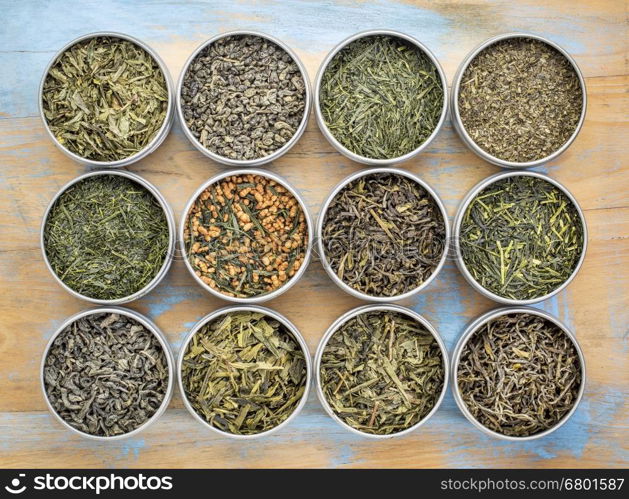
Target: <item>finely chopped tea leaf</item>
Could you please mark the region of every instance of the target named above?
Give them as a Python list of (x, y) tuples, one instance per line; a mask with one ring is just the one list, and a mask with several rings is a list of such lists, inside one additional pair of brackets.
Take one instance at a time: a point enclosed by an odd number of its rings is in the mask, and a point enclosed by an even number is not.
[(130, 296), (143, 288), (152, 281), (163, 265), (167, 256), (169, 243), (169, 230), (164, 210), (152, 193), (135, 181), (116, 175), (98, 175), (83, 179), (70, 187), (59, 197), (49, 212), (44, 229), (44, 243), (46, 255), (54, 272), (65, 284), (78, 293), (94, 299), (112, 300)]
[(401, 38), (386, 36), (368, 36), (352, 42), (335, 55), (326, 68), (321, 81), (320, 109), (327, 127), (336, 140), (353, 153), (372, 159), (393, 159), (411, 152), (419, 147), (434, 131), (441, 117), (444, 96), (442, 84), (436, 66), (423, 51)]
[(116, 161), (132, 156), (146, 147), (154, 138), (164, 122), (168, 105), (168, 91), (164, 75), (153, 57), (142, 48), (129, 41), (111, 37), (97, 37), (77, 43), (68, 49), (55, 61), (45, 80), (42, 94), (44, 115), (49, 128), (60, 144), (70, 151), (84, 158), (99, 161)]
[(493, 183), (482, 191), (470, 202), (461, 224), (460, 247), (464, 264), (474, 279), (483, 287), (500, 296), (516, 300), (534, 299), (547, 295), (565, 282), (574, 271), (583, 252), (583, 227), (580, 215), (572, 202), (562, 191), (546, 180), (529, 176), (513, 176)]
[(109, 437), (129, 433), (148, 421), (157, 411), (163, 402), (168, 384), (168, 365), (166, 355), (157, 338), (140, 323), (131, 318), (115, 313), (95, 313), (77, 320), (65, 328), (54, 341), (46, 357), (44, 368), (44, 379), (46, 394), (50, 403), (57, 414), (70, 425), (80, 431), (92, 435)]
[(397, 296), (416, 288), (429, 278), (436, 268), (445, 250), (445, 223), (440, 210), (433, 198), (420, 184), (402, 175), (383, 173), (365, 175), (353, 181), (338, 193), (328, 207), (323, 225), (323, 240), (326, 259), (340, 279), (354, 289), (372, 296)]
[(531, 436), (552, 428), (570, 412), (577, 400), (582, 381), (580, 360), (575, 346), (566, 333), (553, 323), (536, 315), (523, 313), (504, 315), (490, 321), (479, 328), (470, 338), (463, 349), (458, 367), (457, 382), (464, 402), (474, 418), (489, 429), (508, 436), (521, 437)]
[(306, 86), (299, 66), (285, 50), (266, 38), (250, 35), (238, 35), (221, 38), (202, 50), (192, 62), (184, 77), (181, 94), (184, 119), (189, 130), (203, 146), (217, 155), (234, 160), (250, 160), (268, 156), (285, 145), (295, 134), (304, 116), (306, 96)]
[(277, 320), (258, 312), (230, 312), (219, 317), (197, 331), (187, 346), (182, 366), (181, 378), (186, 398), (200, 417), (216, 428), (229, 433), (241, 435), (251, 435), (267, 431), (281, 424), (294, 412), (305, 392), (307, 376), (306, 361), (302, 349), (290, 331)]
[(565, 144), (575, 131), (581, 115), (583, 106), (582, 90), (577, 73), (568, 59), (553, 47), (538, 40), (523, 38), (517, 38), (497, 42), (478, 54), (466, 69), (462, 77), (458, 101), (461, 120), (465, 129), (474, 142), (482, 149), (500, 159), (513, 162), (529, 162), (547, 157)]
[(266, 294), (280, 288), (295, 275), (304, 262), (308, 243), (308, 228), (305, 215), (298, 201), (285, 187), (271, 179), (258, 175), (247, 174), (227, 177), (212, 185), (200, 194), (190, 210), (184, 230), (187, 257), (196, 274), (207, 285), (225, 295), (244, 298)]
[(444, 380), (444, 368), (442, 354), (438, 343), (432, 334), (420, 323), (401, 313), (389, 311), (374, 311), (360, 314), (341, 325), (328, 341), (322, 355), (320, 374), (323, 393), (335, 414), (348, 425), (360, 431), (373, 434), (384, 435), (398, 433), (418, 423), (433, 409), (442, 391)]

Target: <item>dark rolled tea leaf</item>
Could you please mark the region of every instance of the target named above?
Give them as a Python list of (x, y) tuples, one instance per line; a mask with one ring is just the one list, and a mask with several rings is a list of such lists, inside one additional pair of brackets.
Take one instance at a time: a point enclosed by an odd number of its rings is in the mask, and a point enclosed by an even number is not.
[(244, 174), (226, 177), (208, 187), (195, 201), (190, 210), (184, 230), (187, 257), (196, 275), (208, 286), (227, 296), (246, 298), (270, 293), (285, 285), (296, 273), (304, 263), (308, 242), (308, 228), (305, 214), (296, 198), (284, 186), (269, 178), (260, 175)]
[(343, 282), (355, 290), (373, 296), (395, 297), (417, 288), (433, 274), (446, 249), (446, 225), (441, 212), (433, 197), (418, 183), (402, 174), (376, 173), (363, 176), (351, 182), (336, 195), (329, 206), (324, 219), (322, 232), (325, 257), (333, 270)]
[(44, 379), (46, 394), (55, 412), (68, 424), (80, 431), (92, 435), (109, 437), (126, 434), (136, 429), (149, 420), (161, 406), (166, 394), (169, 378), (166, 354), (155, 335), (134, 319), (118, 313), (95, 313), (79, 319), (66, 327), (53, 342), (46, 356), (44, 368)]
[(584, 239), (582, 220), (573, 202), (557, 187), (544, 179), (528, 176), (512, 176), (492, 183), (475, 196), (467, 208), (461, 223), (460, 246), (463, 262), (474, 279), (483, 287), (500, 296), (516, 300), (525, 300), (537, 298), (547, 295), (563, 284), (573, 273), (582, 255)]
[(194, 59), (185, 73), (181, 93), (183, 114), (186, 126), (203, 146), (217, 155), (234, 160), (250, 160), (268, 156), (285, 145), (297, 131), (305, 113), (306, 89), (304, 78), (298, 65), (284, 49), (265, 38), (252, 35), (236, 35), (222, 38), (205, 47)]
[(353, 153), (370, 159), (393, 159), (414, 151), (433, 133), (441, 117), (443, 106), (444, 92), (437, 68), (430, 58), (420, 49), (402, 38), (378, 35), (364, 37), (352, 42), (339, 51), (327, 66), (321, 80), (320, 95), (320, 108), (325, 124), (336, 140)]
[(132, 156), (146, 147), (154, 138), (165, 121), (168, 104), (168, 91), (165, 78), (158, 64), (150, 54), (130, 41), (113, 37), (96, 37), (75, 44), (66, 50), (54, 63), (45, 79), (42, 96), (45, 119), (51, 131), (62, 146), (83, 158), (99, 161), (116, 161)]
[(402, 313), (390, 311), (372, 311), (359, 314), (342, 324), (330, 338), (323, 351), (320, 370), (321, 385), (325, 398), (335, 414), (349, 426), (363, 432), (381, 435), (398, 433), (419, 423), (433, 408), (440, 397), (444, 382), (444, 367), (442, 354), (437, 340), (422, 324)]
[(553, 47), (539, 40), (524, 38), (514, 38), (497, 42), (484, 49), (473, 59), (463, 74), (458, 99), (461, 120), (467, 133), (480, 148), (500, 159), (513, 162), (529, 162), (547, 157), (564, 145), (575, 131), (581, 115), (583, 106), (582, 88), (577, 73), (568, 59)]
[(135, 181), (118, 175), (96, 175), (79, 181), (62, 193), (51, 209), (45, 222), (44, 235), (45, 252), (53, 271), (65, 284), (78, 293), (94, 299), (111, 300), (127, 297), (142, 289), (152, 281), (161, 269), (168, 254), (169, 238), (169, 228), (163, 208), (151, 192)]
[(296, 409), (305, 393), (307, 377), (307, 364), (301, 347), (288, 328), (278, 321), (262, 313), (248, 312), (229, 312), (208, 323), (196, 332), (187, 346), (181, 369), (181, 376), (185, 396), (199, 416), (211, 425), (224, 432), (240, 435), (252, 435), (271, 430), (286, 420)]
[(477, 329), (468, 340), (461, 353), (457, 376), (457, 382), (463, 401), (474, 418), (484, 426), (503, 435), (518, 437), (532, 436), (555, 426), (569, 413), (577, 401), (582, 379), (580, 359), (575, 346), (570, 337), (560, 328), (550, 321), (536, 315), (525, 313), (512, 313), (491, 320)]

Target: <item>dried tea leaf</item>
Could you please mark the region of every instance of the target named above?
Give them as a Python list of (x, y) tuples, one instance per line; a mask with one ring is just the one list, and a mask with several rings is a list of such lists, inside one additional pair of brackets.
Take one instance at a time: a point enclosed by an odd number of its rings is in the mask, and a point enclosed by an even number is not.
[(325, 398), (336, 415), (348, 425), (362, 432), (383, 435), (398, 433), (417, 424), (433, 409), (442, 391), (444, 380), (444, 368), (441, 350), (434, 336), (421, 324), (405, 314), (389, 311), (373, 311), (360, 314), (343, 323), (330, 338), (322, 354), (320, 373), (322, 387)]
[(166, 355), (157, 338), (139, 322), (122, 314), (106, 313), (95, 313), (79, 319), (66, 327), (53, 342), (47, 354), (44, 367), (44, 379), (46, 394), (50, 403), (57, 414), (70, 425), (80, 431), (92, 435), (109, 437), (129, 433), (148, 421), (162, 405), (168, 385), (168, 365)]
[(96, 37), (75, 44), (64, 52), (54, 63), (45, 80), (42, 94), (44, 115), (49, 128), (60, 144), (70, 151), (84, 158), (99, 161), (115, 161), (127, 158), (141, 151), (153, 140), (165, 120), (168, 103), (168, 92), (165, 78), (158, 64), (148, 52), (130, 41), (111, 37)]
[(225, 432), (241, 435), (251, 435), (267, 431), (281, 424), (293, 413), (305, 393), (307, 376), (306, 361), (302, 349), (290, 331), (277, 320), (258, 312), (230, 312), (205, 325), (196, 332), (186, 347), (181, 374), (185, 396), (196, 412), (211, 425)]

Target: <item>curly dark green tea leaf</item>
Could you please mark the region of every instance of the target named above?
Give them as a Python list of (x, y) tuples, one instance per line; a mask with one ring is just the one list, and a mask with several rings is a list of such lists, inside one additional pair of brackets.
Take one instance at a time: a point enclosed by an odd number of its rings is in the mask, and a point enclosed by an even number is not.
[(295, 134), (305, 114), (306, 86), (299, 66), (284, 49), (265, 38), (252, 35), (236, 35), (222, 38), (205, 47), (193, 60), (185, 74), (181, 92), (183, 116), (188, 129), (205, 148), (220, 156), (235, 160), (250, 160), (268, 156), (285, 145)]
[(446, 248), (446, 226), (441, 212), (433, 197), (420, 184), (401, 174), (377, 173), (363, 176), (349, 183), (334, 197), (327, 210), (322, 231), (325, 256), (332, 269), (342, 281), (357, 291), (373, 296), (395, 297), (417, 288), (433, 274)]
[(239, 435), (253, 435), (273, 429), (286, 420), (296, 409), (305, 393), (307, 377), (307, 366), (303, 351), (291, 332), (277, 320), (258, 312), (229, 312), (217, 318), (196, 332), (187, 346), (181, 369), (181, 377), (186, 398), (200, 417), (221, 431)]
[(53, 342), (46, 356), (44, 368), (44, 379), (46, 394), (55, 412), (67, 423), (78, 430), (91, 435), (110, 437), (126, 434), (136, 429), (149, 420), (158, 410), (164, 401), (169, 381), (167, 357), (158, 339), (140, 323), (125, 315), (114, 313), (95, 313), (79, 319), (66, 327)]
[(483, 287), (500, 296), (516, 300), (526, 300), (546, 296), (567, 281), (573, 273), (582, 255), (584, 242), (583, 223), (575, 205), (559, 188), (544, 179), (528, 176), (512, 176), (493, 183), (476, 195), (467, 208), (461, 223), (460, 246), (463, 262), (474, 279)]
[(44, 231), (45, 252), (53, 271), (65, 284), (78, 293), (94, 299), (111, 300), (127, 297), (142, 289), (154, 279), (166, 260), (169, 244), (169, 229), (165, 213), (155, 196), (143, 186), (132, 180), (118, 175), (97, 175), (81, 180), (62, 193), (51, 209), (46, 220)]
[(363, 432), (381, 435), (398, 433), (419, 423), (434, 407), (440, 397), (444, 382), (444, 365), (440, 347), (435, 338), (422, 324), (402, 313), (389, 311), (373, 311), (360, 314), (343, 323), (330, 338), (323, 351), (320, 370), (321, 384), (325, 398), (336, 415), (351, 427)]
[(575, 69), (567, 58), (553, 47), (539, 40), (524, 38), (514, 38), (492, 44), (477, 55), (466, 69), (462, 77), (458, 101), (461, 119), (466, 132), (479, 147), (499, 159), (518, 163), (534, 161), (547, 157), (564, 145), (576, 130), (583, 108), (583, 95), (581, 85)]
[(377, 35), (364, 37), (350, 43), (335, 55), (326, 68), (321, 80), (320, 110), (326, 125), (334, 138), (350, 151), (361, 156), (374, 159), (393, 159), (414, 151), (433, 133), (441, 117), (443, 106), (444, 92), (437, 68), (430, 58), (418, 47), (398, 37)]
[(500, 316), (483, 325), (470, 337), (462, 351), (458, 367), (457, 382), (463, 401), (474, 418), (484, 426), (503, 435), (518, 437), (528, 437), (547, 430), (555, 426), (570, 412), (577, 401), (582, 381), (581, 364), (576, 348), (570, 337), (554, 323), (536, 315), (525, 313), (515, 313)]
[(44, 115), (49, 128), (60, 144), (71, 152), (87, 159), (99, 161), (116, 161), (132, 156), (146, 147), (154, 138), (164, 122), (168, 105), (168, 91), (165, 78), (158, 64), (150, 54), (140, 47), (129, 41), (112, 37), (96, 37), (75, 44), (66, 50), (54, 63), (45, 79), (42, 94)]

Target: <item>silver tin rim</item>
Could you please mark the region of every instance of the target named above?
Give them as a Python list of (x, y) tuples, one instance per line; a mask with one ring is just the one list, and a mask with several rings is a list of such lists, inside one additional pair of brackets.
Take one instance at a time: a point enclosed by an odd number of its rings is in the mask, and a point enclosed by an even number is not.
[[(502, 307), (487, 312), (471, 322), (458, 341), (452, 356), (451, 376), (452, 392), (457, 405), (461, 412), (474, 426), (490, 436), (514, 442), (521, 442), (541, 438), (557, 430), (569, 420), (576, 410), (582, 399), (585, 390), (586, 380), (586, 369), (584, 356), (576, 337), (562, 321), (548, 313), (541, 310), (529, 307)], [(463, 399), (458, 386), (457, 377), (458, 367), (463, 349), (472, 335), (484, 324), (501, 316), (515, 313), (536, 315), (553, 323), (561, 329), (573, 343), (580, 359), (582, 380), (576, 400), (570, 411), (554, 426), (540, 433), (525, 437), (517, 437), (505, 435), (494, 431), (486, 427), (476, 420), (469, 411)]]
[[(304, 274), (311, 260), (314, 234), (312, 222), (305, 202), (299, 193), (290, 183), (280, 176), (270, 172), (252, 168), (239, 170), (229, 170), (214, 176), (200, 186), (188, 201), (182, 214), (179, 230), (179, 246), (183, 261), (189, 272), (198, 284), (210, 293), (218, 298), (235, 303), (246, 304), (261, 303), (274, 299), (290, 289)], [(272, 292), (247, 298), (228, 296), (210, 287), (197, 276), (187, 257), (186, 244), (184, 234), (188, 215), (197, 198), (210, 186), (227, 177), (241, 175), (258, 175), (273, 180), (287, 189), (297, 200), (304, 214), (308, 232), (306, 251), (303, 263), (293, 277), (289, 278), (282, 286)]]
[[(116, 32), (102, 31), (83, 35), (69, 42), (56, 53), (46, 67), (40, 82), (38, 97), (38, 105), (41, 120), (48, 135), (56, 146), (67, 156), (80, 164), (102, 168), (118, 168), (127, 166), (146, 157), (157, 149), (163, 142), (171, 129), (174, 118), (174, 92), (172, 79), (166, 65), (157, 52), (145, 43), (136, 38), (129, 35)], [(146, 51), (157, 63), (164, 76), (168, 93), (168, 103), (165, 117), (161, 127), (153, 138), (143, 149), (128, 157), (114, 161), (100, 161), (84, 158), (70, 151), (60, 144), (48, 126), (43, 107), (43, 89), (46, 78), (51, 68), (57, 60), (64, 52), (77, 43), (97, 37), (108, 37), (117, 38), (129, 41)]]
[[(517, 306), (529, 305), (543, 301), (557, 294), (567, 287), (577, 275), (585, 259), (588, 243), (588, 235), (587, 226), (584, 214), (578, 202), (566, 187), (546, 175), (530, 171), (518, 170), (520, 171), (509, 171), (495, 174), (481, 181), (468, 192), (461, 202), (454, 219), (453, 228), (453, 238), (457, 267), (468, 283), (477, 291), (486, 297), (495, 301), (506, 305)], [(573, 204), (579, 215), (582, 224), (583, 234), (583, 244), (580, 258), (570, 276), (559, 286), (549, 293), (540, 297), (524, 300), (516, 300), (500, 296), (488, 290), (475, 280), (468, 270), (464, 262), (460, 245), (461, 226), (466, 211), (471, 201), (485, 188), (498, 181), (514, 176), (526, 176), (539, 178), (552, 184), (565, 194)]]
[[(450, 109), (451, 107), (451, 120), (454, 127), (463, 142), (478, 156), (486, 161), (503, 168), (516, 169), (531, 168), (552, 161), (568, 149), (579, 133), (584, 123), (587, 107), (587, 93), (585, 81), (582, 72), (573, 57), (561, 47), (547, 38), (534, 34), (522, 32), (512, 32), (493, 37), (483, 42), (468, 54), (459, 67), (452, 83)], [(573, 133), (564, 145), (548, 156), (537, 160), (526, 162), (514, 162), (503, 160), (494, 156), (480, 148), (469, 135), (463, 125), (458, 104), (458, 97), (464, 72), (475, 57), (486, 48), (498, 42), (512, 38), (526, 38), (538, 40), (554, 48), (570, 62), (578, 77), (582, 91), (582, 110), (580, 118)]]
[[(122, 170), (97, 170), (80, 175), (63, 186), (55, 195), (48, 205), (44, 214), (40, 231), (40, 246), (46, 266), (58, 284), (74, 297), (93, 303), (101, 305), (120, 305), (138, 299), (152, 291), (162, 280), (166, 275), (171, 265), (174, 254), (176, 233), (174, 214), (166, 199), (156, 187), (138, 175)], [(130, 179), (148, 190), (159, 203), (165, 214), (168, 226), (169, 238), (167, 253), (161, 268), (152, 280), (143, 288), (131, 295), (116, 299), (108, 300), (92, 298), (77, 292), (64, 283), (51, 267), (46, 251), (44, 237), (47, 220), (52, 208), (61, 195), (74, 185), (89, 177), (113, 175)]]
[[(359, 171), (347, 177), (338, 184), (327, 197), (321, 208), (316, 224), (317, 246), (321, 263), (331, 280), (345, 292), (361, 300), (384, 303), (403, 300), (412, 296), (426, 289), (437, 276), (444, 266), (447, 259), (451, 236), (451, 230), (447, 213), (445, 206), (436, 192), (424, 181), (418, 176), (408, 171), (391, 167), (387, 168), (377, 168)], [(339, 278), (332, 268), (326, 256), (323, 240), (323, 225), (330, 205), (339, 192), (350, 183), (362, 177), (380, 173), (387, 173), (406, 177), (416, 182), (433, 198), (441, 213), (445, 227), (445, 241), (443, 253), (437, 266), (429, 277), (417, 287), (398, 296), (372, 296), (354, 289)]]
[[(333, 322), (326, 331), (317, 348), (314, 361), (314, 375), (318, 399), (328, 415), (344, 428), (357, 435), (376, 440), (382, 440), (404, 436), (415, 430), (427, 422), (438, 410), (445, 396), (450, 378), (449, 374), (450, 364), (447, 349), (440, 335), (427, 319), (410, 309), (395, 304), (372, 304), (357, 307), (346, 312)], [(387, 435), (377, 435), (360, 431), (350, 426), (336, 415), (327, 401), (323, 391), (320, 373), (322, 356), (326, 346), (330, 339), (342, 324), (361, 314), (374, 311), (389, 311), (401, 313), (413, 319), (423, 325), (435, 338), (441, 350), (444, 373), (444, 380), (440, 395), (430, 412), (416, 424), (399, 432)]]
[[(443, 127), (446, 119), (449, 101), (447, 80), (444, 72), (438, 60), (429, 49), (415, 38), (402, 32), (385, 29), (378, 29), (359, 32), (345, 39), (332, 49), (321, 64), (316, 77), (314, 95), (314, 110), (319, 128), (330, 144), (339, 152), (351, 160), (360, 163), (372, 166), (385, 166), (407, 161), (419, 154), (427, 148)], [(389, 159), (375, 159), (362, 156), (351, 151), (337, 141), (326, 125), (320, 109), (320, 88), (323, 75), (331, 60), (347, 45), (361, 38), (374, 36), (380, 35), (400, 38), (410, 43), (418, 48), (430, 59), (437, 69), (443, 90), (443, 104), (440, 118), (435, 128), (429, 137), (414, 150), (402, 156)]]
[[(187, 59), (181, 71), (176, 88), (176, 112), (184, 134), (196, 149), (209, 158), (220, 164), (232, 167), (257, 167), (275, 160), (287, 153), (297, 142), (301, 137), (306, 129), (310, 113), (312, 97), (312, 91), (309, 76), (305, 67), (297, 55), (290, 47), (280, 40), (263, 32), (250, 30), (234, 30), (216, 35), (201, 44)], [(305, 84), (305, 102), (304, 113), (296, 131), (289, 141), (280, 148), (266, 156), (249, 160), (234, 160), (217, 154), (203, 146), (188, 128), (183, 115), (181, 94), (184, 78), (192, 62), (203, 49), (221, 39), (230, 36), (254, 36), (266, 39), (283, 49), (293, 60), (298, 66)]]
[[(290, 423), (301, 411), (306, 404), (312, 382), (312, 361), (306, 341), (296, 326), (283, 315), (269, 308), (256, 305), (237, 305), (224, 307), (208, 314), (202, 318), (194, 325), (185, 338), (179, 351), (177, 361), (177, 381), (184, 405), (193, 418), (207, 428), (220, 435), (238, 440), (250, 440), (265, 437), (280, 430)], [(293, 336), (302, 350), (306, 364), (306, 379), (304, 392), (299, 402), (288, 418), (278, 425), (268, 430), (256, 434), (242, 435), (229, 433), (213, 426), (200, 416), (191, 405), (185, 391), (181, 374), (183, 361), (188, 344), (194, 336), (203, 326), (224, 315), (235, 312), (249, 312), (262, 313), (276, 320), (286, 327)]]
[[(136, 435), (157, 421), (166, 410), (173, 395), (175, 374), (174, 370), (175, 360), (170, 346), (167, 339), (160, 329), (153, 322), (143, 315), (127, 308), (113, 306), (90, 309), (77, 313), (65, 320), (48, 341), (43, 354), (40, 367), (40, 384), (44, 400), (51, 414), (66, 428), (84, 438), (99, 441), (109, 441), (125, 439)], [(67, 326), (84, 317), (100, 313), (114, 313), (126, 316), (140, 323), (156, 337), (162, 347), (167, 360), (169, 377), (165, 395), (159, 409), (150, 418), (137, 428), (125, 434), (108, 437), (88, 434), (75, 428), (68, 423), (55, 411), (47, 396), (44, 374), (45, 364), (50, 348), (55, 340)]]

